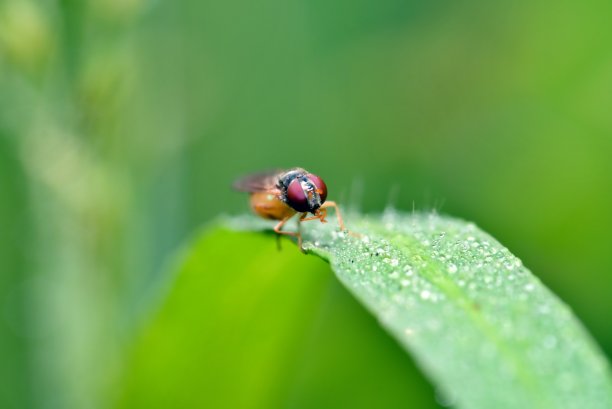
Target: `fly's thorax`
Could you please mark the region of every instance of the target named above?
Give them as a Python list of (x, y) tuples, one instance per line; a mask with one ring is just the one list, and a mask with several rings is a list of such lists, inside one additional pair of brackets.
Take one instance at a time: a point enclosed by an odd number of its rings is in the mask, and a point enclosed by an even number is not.
[(294, 214), (295, 214), (295, 210), (282, 201), (280, 199), (277, 195), (266, 192), (258, 192), (251, 194), (250, 203), (252, 210), (261, 217), (274, 220), (281, 220)]

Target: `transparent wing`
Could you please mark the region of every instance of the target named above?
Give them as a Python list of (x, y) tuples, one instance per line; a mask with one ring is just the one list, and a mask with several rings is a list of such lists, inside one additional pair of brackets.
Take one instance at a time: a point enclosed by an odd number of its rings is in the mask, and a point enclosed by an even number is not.
[(278, 181), (279, 175), (283, 173), (283, 170), (275, 169), (276, 170), (271, 170), (248, 175), (236, 180), (233, 185), (234, 189), (239, 191), (252, 193), (276, 190), (276, 185)]

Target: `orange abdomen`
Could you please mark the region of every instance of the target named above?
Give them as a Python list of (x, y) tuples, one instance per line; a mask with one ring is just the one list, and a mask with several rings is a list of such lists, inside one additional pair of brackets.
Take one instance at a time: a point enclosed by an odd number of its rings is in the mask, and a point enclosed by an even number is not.
[(270, 193), (262, 192), (260, 193), (252, 193), (250, 199), (250, 204), (253, 211), (261, 217), (276, 220), (281, 220), (296, 213), (297, 212), (280, 200), (276, 195)]

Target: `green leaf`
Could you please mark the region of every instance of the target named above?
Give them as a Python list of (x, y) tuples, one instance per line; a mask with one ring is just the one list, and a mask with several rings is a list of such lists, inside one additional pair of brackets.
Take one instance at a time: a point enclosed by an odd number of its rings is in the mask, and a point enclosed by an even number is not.
[(607, 362), (591, 338), (566, 305), (547, 289), (522, 263), (497, 241), (471, 223), (432, 214), (406, 215), (388, 211), (383, 217), (365, 218), (350, 225), (353, 230), (363, 235), (359, 239), (316, 224), (304, 226), (311, 250), (330, 262), (337, 276), (419, 363), (430, 379), (444, 391), (447, 401), (463, 408), (612, 408), (612, 380)]
[(279, 252), (274, 235), (230, 231), (222, 227), (214, 227), (196, 238), (183, 253), (172, 270), (172, 278), (156, 296), (157, 301), (143, 323), (126, 359), (123, 379), (117, 386), (120, 391), (118, 408), (292, 408), (296, 409), (402, 407), (409, 401), (419, 408), (436, 408), (433, 390), (401, 348), (384, 331), (375, 320), (341, 285), (325, 263), (316, 257), (305, 256), (287, 240)]
[[(304, 407), (388, 407), (432, 405), (432, 391), (414, 372), (407, 359), (336, 285), (318, 259), (301, 255), (285, 239), (283, 251), (275, 250), (275, 240), (263, 234), (235, 233), (217, 229), (196, 241), (179, 264), (176, 279), (156, 315), (144, 327), (128, 361), (120, 402), (122, 407)], [(339, 233), (333, 224), (309, 222), (302, 225), (307, 250), (329, 261), (338, 278), (410, 354), (439, 390), (440, 402), (464, 408), (612, 408), (612, 383), (608, 364), (588, 334), (566, 306), (534, 277), (507, 249), (472, 224), (432, 214), (404, 215), (389, 211), (382, 217), (351, 218), (348, 223), (353, 234)], [(256, 230), (270, 226), (253, 218), (231, 219), (232, 228)]]

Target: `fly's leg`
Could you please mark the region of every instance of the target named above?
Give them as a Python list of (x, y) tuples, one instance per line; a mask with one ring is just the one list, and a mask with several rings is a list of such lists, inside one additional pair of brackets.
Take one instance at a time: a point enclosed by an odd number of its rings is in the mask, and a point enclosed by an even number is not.
[(325, 218), (327, 215), (327, 210), (324, 208), (322, 208), (317, 211), (315, 215), (310, 217), (305, 217), (307, 213), (303, 213), (305, 214), (300, 218), (300, 221), (320, 220), (322, 224), (323, 223), (327, 223), (327, 221)]
[[(284, 218), (274, 227), (274, 231), (278, 234), (280, 235), (281, 234), (290, 236), (297, 237), (298, 242), (298, 246), (303, 253), (304, 251), (302, 245), (302, 236), (300, 231), (296, 232), (282, 231), (281, 229), (286, 223), (286, 222), (294, 216), (294, 214), (293, 214)], [(302, 218), (305, 214), (304, 214), (300, 217), (300, 221)]]
[(301, 226), (301, 223), (305, 220), (306, 220), (307, 213), (302, 213), (298, 220), (298, 235), (299, 233), (298, 243), (301, 251), (304, 252), (305, 252), (302, 246)]
[(325, 210), (325, 212), (327, 208), (333, 207), (335, 210), (340, 230), (345, 231), (346, 229), (339, 209), (337, 205), (334, 201), (327, 201), (321, 206), (321, 210)]

